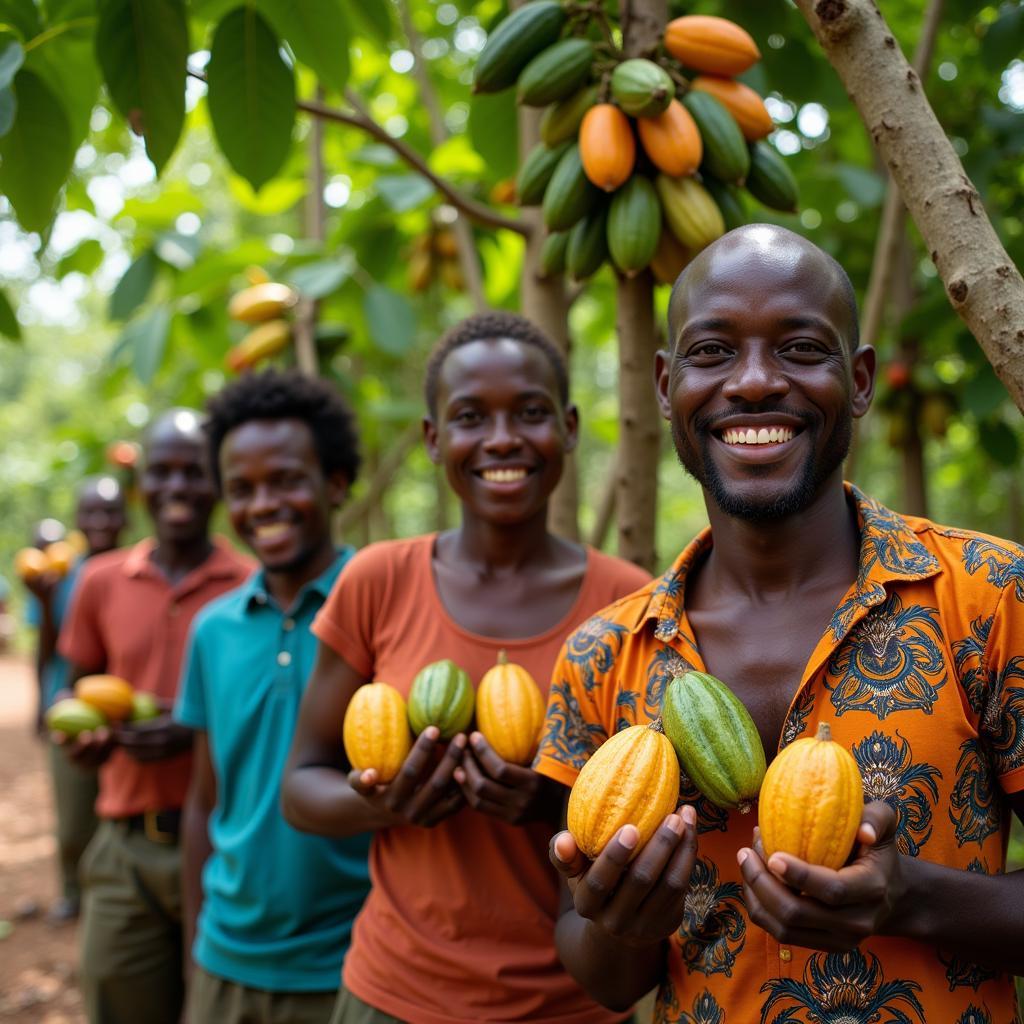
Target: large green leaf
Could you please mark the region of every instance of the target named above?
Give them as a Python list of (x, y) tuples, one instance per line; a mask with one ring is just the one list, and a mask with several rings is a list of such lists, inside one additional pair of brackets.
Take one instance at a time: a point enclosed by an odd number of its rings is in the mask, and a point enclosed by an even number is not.
[(354, 268), (354, 262), (349, 253), (344, 253), (341, 257), (308, 263), (298, 267), (290, 274), (290, 284), (307, 298), (317, 299), (325, 297), (339, 288), (351, 275)]
[(187, 24), (183, 0), (102, 0), (96, 38), (96, 52), (108, 89), (117, 108), (135, 130), (144, 136), (147, 153), (159, 174), (177, 144), (184, 124), (186, 64), (189, 48)]
[(997, 463), (1011, 468), (1019, 467), (1020, 451), (1020, 442), (1012, 428), (1005, 422), (1001, 420), (992, 420), (979, 422), (979, 438), (981, 446), (990, 457)]
[(364, 0), (342, 0), (343, 5), (357, 33), (366, 38), (385, 47), (391, 38), (394, 29), (390, 9), (390, 4), (384, 0), (369, 3)]
[(256, 0), (257, 6), (278, 34), (286, 40), (299, 60), (315, 71), (323, 85), (341, 92), (346, 86), (350, 71), (349, 48), (349, 24), (340, 0), (304, 0), (300, 4), (290, 0)]
[(145, 301), (154, 282), (158, 267), (158, 261), (154, 252), (150, 248), (139, 256), (128, 268), (116, 286), (110, 298), (108, 316), (114, 320), (125, 320)]
[(1011, 4), (1004, 7), (999, 17), (989, 25), (981, 44), (981, 52), (985, 67), (996, 74), (1014, 59), (1024, 53), (1024, 6), (1017, 4)]
[(104, 251), (100, 242), (95, 239), (85, 239), (63, 256), (57, 264), (55, 275), (58, 280), (63, 279), (68, 273), (77, 272), (87, 276), (92, 274), (100, 265), (104, 257)]
[(20, 68), (24, 60), (24, 50), (18, 42), (9, 39), (6, 43), (0, 44), (0, 89), (5, 88), (11, 84), (17, 72)]
[(6, 194), (14, 209), (18, 220), (25, 230), (43, 232), (51, 221), (57, 196), (71, 168), (73, 154), (68, 117), (63, 107), (46, 83), (32, 71), (21, 69), (15, 77), (14, 86), (18, 109), (12, 129), (0, 140), (0, 191)]
[(963, 406), (979, 419), (984, 419), (996, 412), (1007, 398), (1007, 391), (989, 364), (986, 362), (979, 367), (977, 373), (964, 385), (963, 398)]
[(150, 383), (163, 358), (171, 319), (171, 308), (160, 305), (126, 325), (118, 344), (132, 351), (133, 368), (137, 377), (145, 384)]
[(0, 89), (0, 137), (5, 136), (13, 124), (16, 114), (16, 101), (13, 89), (10, 87)]
[(415, 313), (412, 306), (404, 296), (381, 284), (374, 284), (365, 292), (363, 307), (371, 338), (382, 351), (397, 357), (405, 356), (415, 343)]
[(207, 72), (209, 109), (217, 141), (233, 169), (257, 189), (279, 171), (288, 155), (295, 114), (295, 84), (293, 71), (281, 57), (277, 37), (256, 10), (247, 7), (235, 9), (220, 22), (214, 35)]
[(388, 207), (395, 212), (405, 212), (415, 208), (434, 194), (434, 187), (431, 182), (416, 173), (406, 175), (387, 175), (379, 177), (376, 181), (377, 190)]
[(5, 292), (0, 289), (0, 333), (11, 340), (20, 341), (22, 336), (20, 326), (13, 308)]
[(471, 98), (468, 125), (469, 136), (474, 147), (485, 160), (494, 179), (510, 178), (516, 174), (518, 153), (516, 132), (511, 128), (516, 122), (516, 107), (514, 90), (505, 90), (499, 93), (475, 95)]
[(39, 12), (35, 3), (24, 0), (0, 0), (0, 24), (6, 24), (19, 33), (25, 42), (37, 36), (41, 32), (43, 27), (40, 20)]

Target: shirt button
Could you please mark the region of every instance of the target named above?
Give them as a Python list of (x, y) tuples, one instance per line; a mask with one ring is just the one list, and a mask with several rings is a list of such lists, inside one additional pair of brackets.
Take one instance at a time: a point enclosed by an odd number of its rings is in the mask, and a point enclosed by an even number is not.
[(284, 668), (291, 664), (291, 654), (287, 651), (280, 651), (277, 657), (277, 663)]
[(779, 956), (780, 960), (786, 963), (790, 962), (792, 958), (792, 953), (790, 949), (786, 948), (780, 948), (779, 952)]
[(284, 631), (289, 632), (293, 630), (295, 626), (295, 621), (291, 618), (285, 618), (282, 623), (282, 627)]

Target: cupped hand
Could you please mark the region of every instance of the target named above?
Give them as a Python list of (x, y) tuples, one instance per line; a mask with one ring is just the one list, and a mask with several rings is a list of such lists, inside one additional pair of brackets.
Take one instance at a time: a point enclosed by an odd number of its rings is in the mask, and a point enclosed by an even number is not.
[(461, 765), (454, 770), (454, 779), (461, 788), (467, 803), (476, 810), (513, 824), (555, 816), (560, 806), (562, 787), (529, 768), (504, 761), (480, 732), (472, 732)]
[(115, 727), (115, 733), (118, 744), (135, 760), (145, 763), (167, 759), (190, 748), (193, 741), (193, 731), (175, 722), (169, 711), (165, 710), (157, 717), (137, 722), (126, 722)]
[(442, 754), (439, 729), (430, 725), (417, 739), (397, 775), (389, 783), (381, 784), (376, 769), (352, 770), (348, 776), (349, 785), (370, 803), (391, 815), (396, 824), (402, 823), (433, 827), (465, 806), (464, 794), (454, 778), (455, 770), (462, 760), (466, 745), (466, 737), (464, 733), (455, 734)]
[(117, 745), (117, 739), (109, 727), (103, 726), (97, 729), (83, 732), (74, 737), (58, 731), (51, 731), (49, 735), (52, 742), (60, 747), (74, 764), (84, 769), (97, 768), (108, 759)]
[(653, 946), (676, 932), (683, 921), (686, 895), (697, 854), (696, 812), (687, 804), (677, 812), (669, 815), (640, 852), (632, 858), (640, 835), (634, 824), (622, 827), (594, 861), (590, 862), (579, 850), (570, 832), (559, 832), (551, 841), (549, 853), (551, 861), (567, 881), (577, 913), (609, 936), (627, 945), (641, 947)]
[(884, 933), (906, 890), (901, 860), (895, 844), (897, 815), (886, 802), (876, 801), (865, 806), (853, 858), (848, 864), (837, 870), (810, 864), (789, 854), (776, 853), (767, 859), (757, 831), (753, 848), (738, 851), (747, 909), (750, 919), (782, 943), (827, 951), (849, 951), (869, 936)]

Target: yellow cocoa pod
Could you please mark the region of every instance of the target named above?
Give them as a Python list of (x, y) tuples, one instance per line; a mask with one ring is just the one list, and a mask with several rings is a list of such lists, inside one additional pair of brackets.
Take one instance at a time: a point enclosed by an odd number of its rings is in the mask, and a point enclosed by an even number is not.
[(226, 366), (236, 372), (251, 368), (261, 361), (282, 351), (291, 341), (291, 326), (286, 320), (275, 320), (259, 325), (251, 330), (239, 343), (230, 349), (225, 358)]
[(43, 550), (48, 561), (49, 569), (60, 576), (65, 576), (69, 572), (77, 557), (76, 548), (65, 540), (52, 542)]
[(634, 857), (678, 804), (680, 780), (679, 764), (672, 744), (662, 731), (661, 719), (648, 726), (634, 725), (612, 736), (600, 747), (583, 767), (570, 793), (567, 816), (568, 827), (580, 850), (591, 859), (595, 859), (620, 829), (627, 824), (635, 825), (639, 833), (639, 841), (633, 852)]
[(502, 759), (513, 764), (530, 765), (537, 747), (545, 715), (545, 703), (537, 683), (526, 669), (508, 661), (505, 652), (500, 651), (497, 664), (487, 671), (478, 685), (476, 700), (476, 717), (479, 730)]
[(285, 284), (274, 282), (267, 282), (251, 286), (236, 294), (231, 298), (228, 309), (229, 317), (247, 323), (259, 323), (277, 318), (294, 305), (298, 297), (296, 292)]
[(788, 853), (809, 863), (837, 869), (843, 866), (850, 855), (862, 817), (864, 798), (860, 771), (851, 753), (831, 739), (830, 725), (820, 722), (816, 736), (796, 740), (782, 750), (768, 768), (759, 795), (759, 826), (766, 857), (778, 852)]
[(130, 683), (119, 677), (106, 674), (100, 674), (81, 677), (74, 686), (74, 696), (97, 710), (111, 721), (121, 721), (131, 718), (134, 707), (134, 690)]
[(396, 689), (384, 682), (374, 682), (360, 687), (351, 698), (343, 721), (343, 743), (347, 758), (354, 769), (361, 771), (372, 769), (377, 772), (380, 782), (387, 783), (396, 777), (411, 748), (412, 740), (408, 722), (406, 702)]
[(21, 580), (28, 581), (36, 578), (49, 571), (49, 561), (43, 551), (34, 547), (27, 547), (18, 551), (14, 559), (14, 570)]

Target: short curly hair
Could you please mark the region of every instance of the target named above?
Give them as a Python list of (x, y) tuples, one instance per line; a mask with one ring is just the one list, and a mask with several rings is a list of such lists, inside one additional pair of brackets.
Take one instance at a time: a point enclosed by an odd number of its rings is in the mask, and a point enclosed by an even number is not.
[(543, 331), (525, 317), (506, 311), (493, 311), (469, 316), (453, 326), (439, 340), (430, 354), (425, 371), (425, 400), (430, 417), (436, 418), (440, 371), (447, 356), (456, 349), (474, 342), (504, 339), (510, 339), (534, 346), (541, 351), (553, 369), (562, 406), (567, 406), (569, 402), (568, 368), (563, 354)]
[(357, 424), (351, 409), (335, 388), (323, 379), (310, 377), (295, 370), (270, 369), (257, 373), (246, 373), (230, 383), (208, 400), (206, 430), (211, 468), (218, 491), (222, 485), (219, 464), (219, 454), (225, 437), (232, 430), (252, 420), (298, 419), (306, 423), (311, 431), (322, 470), (327, 475), (341, 471), (350, 485), (355, 481), (361, 462)]

